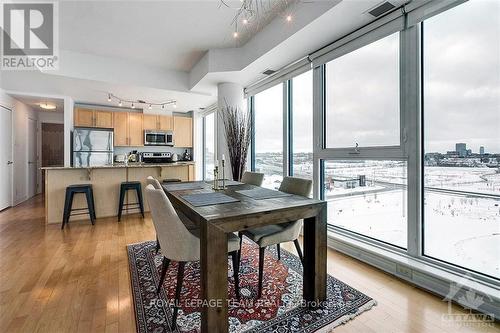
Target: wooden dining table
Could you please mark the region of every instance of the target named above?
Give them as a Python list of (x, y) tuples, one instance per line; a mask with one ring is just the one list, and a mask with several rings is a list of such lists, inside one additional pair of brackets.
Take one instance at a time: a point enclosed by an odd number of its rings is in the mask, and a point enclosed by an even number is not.
[(240, 201), (235, 202), (195, 207), (182, 197), (189, 194), (214, 192), (211, 184), (200, 182), (190, 182), (199, 184), (203, 188), (193, 189), (170, 190), (164, 184), (164, 189), (174, 208), (183, 213), (192, 221), (200, 227), (201, 297), (203, 304), (201, 311), (201, 332), (228, 332), (229, 327), (228, 318), (228, 275), (227, 240), (228, 234), (252, 228), (268, 225), (285, 223), (303, 219), (303, 297), (306, 305), (318, 306), (319, 302), (326, 300), (327, 262), (327, 202), (295, 195), (264, 199), (255, 199), (237, 192), (238, 190), (255, 189), (254, 185), (245, 184), (229, 186), (224, 190), (216, 190)]

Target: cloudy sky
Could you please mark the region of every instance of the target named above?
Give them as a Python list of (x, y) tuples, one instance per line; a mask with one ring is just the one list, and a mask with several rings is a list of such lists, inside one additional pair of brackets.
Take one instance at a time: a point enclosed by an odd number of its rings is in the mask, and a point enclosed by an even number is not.
[[(482, 144), (488, 152), (500, 152), (500, 0), (472, 0), (424, 22), (424, 79), (425, 143), (426, 151), (442, 151), (453, 150), (456, 142), (464, 142), (476, 153)], [(391, 145), (399, 142), (399, 131), (398, 34), (394, 34), (327, 64), (327, 146), (332, 147), (352, 147), (357, 142), (362, 146)], [(256, 152), (282, 151), (282, 85), (278, 86), (256, 95)], [(310, 72), (294, 79), (294, 151), (312, 151), (312, 76)]]

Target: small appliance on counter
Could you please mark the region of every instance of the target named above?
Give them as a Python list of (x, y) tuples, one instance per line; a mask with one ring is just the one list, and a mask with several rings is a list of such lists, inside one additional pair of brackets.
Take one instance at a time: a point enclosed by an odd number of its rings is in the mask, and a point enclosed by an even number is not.
[(169, 163), (173, 162), (173, 158), (171, 153), (169, 152), (143, 152), (142, 155), (142, 162), (145, 163), (156, 164)]
[(172, 146), (174, 145), (173, 136), (173, 131), (146, 130), (144, 132), (144, 145), (147, 146)]
[(178, 160), (178, 154), (174, 153), (173, 153), (171, 157), (171, 161), (173, 162), (177, 162)]
[(114, 161), (117, 163), (125, 163), (127, 158), (128, 157), (124, 154), (119, 154), (115, 155)]
[(114, 148), (113, 141), (114, 133), (112, 129), (102, 129), (92, 128), (76, 127), (73, 132), (73, 144), (72, 148), (73, 154), (73, 167), (86, 167), (112, 165), (113, 163)]
[(182, 157), (182, 160), (185, 161), (191, 161), (191, 155), (188, 151), (187, 149), (186, 149)]

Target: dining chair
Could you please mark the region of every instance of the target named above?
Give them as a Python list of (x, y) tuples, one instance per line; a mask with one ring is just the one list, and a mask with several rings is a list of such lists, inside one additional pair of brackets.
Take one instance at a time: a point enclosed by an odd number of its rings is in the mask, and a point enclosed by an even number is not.
[[(298, 239), (301, 229), (301, 220), (296, 221), (254, 228), (239, 232), (240, 242), (240, 248), (244, 235), (259, 245), (259, 268), (258, 291), (258, 298), (261, 298), (262, 288), (264, 258), (265, 250), (268, 246), (275, 245), (277, 246), (278, 259), (281, 259), (280, 243), (293, 241), (300, 260), (303, 262), (303, 254)], [(279, 189), (282, 192), (308, 197), (312, 189), (312, 180), (295, 177), (284, 177)], [(241, 258), (237, 259), (240, 263)], [(242, 251), (239, 251), (240, 257)]]
[[(193, 230), (198, 229), (198, 226), (195, 224), (181, 212), (177, 212), (177, 214), (188, 230)], [(146, 182), (148, 185), (152, 185), (155, 189), (159, 189), (163, 190), (163, 189), (159, 181), (155, 178), (151, 176), (146, 177)], [(158, 253), (160, 248), (160, 241), (159, 243), (158, 238), (157, 236), (156, 242), (155, 253)]]
[[(153, 222), (161, 248), (162, 260), (162, 269), (156, 293), (160, 292), (170, 261), (178, 261), (177, 281), (172, 325), (175, 329), (176, 323), (185, 265), (188, 262), (200, 261), (200, 247), (199, 230), (188, 230), (183, 223), (163, 190), (154, 188), (151, 184), (145, 188), (147, 198), (150, 208)], [(239, 299), (239, 272), (238, 252), (240, 248), (239, 238), (230, 232), (228, 235), (228, 252), (232, 259), (233, 271), (236, 297)]]
[(255, 172), (245, 171), (241, 179), (241, 182), (244, 183), (259, 186), (261, 186), (263, 182), (264, 176), (264, 174), (262, 173)]

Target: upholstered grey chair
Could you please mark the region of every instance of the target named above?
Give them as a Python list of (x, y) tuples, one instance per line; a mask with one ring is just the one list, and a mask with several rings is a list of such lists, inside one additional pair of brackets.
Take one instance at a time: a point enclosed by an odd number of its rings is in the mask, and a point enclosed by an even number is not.
[[(198, 229), (198, 226), (195, 224), (181, 212), (178, 211), (177, 214), (188, 230), (193, 230)], [(146, 180), (146, 181), (148, 185), (152, 185), (155, 189), (159, 189), (163, 190), (163, 189), (159, 181), (155, 178), (151, 176), (148, 176)], [(160, 243), (157, 237), (156, 248), (156, 252), (157, 254), (160, 248)]]
[[(273, 245), (277, 245), (278, 259), (281, 259), (280, 248), (280, 243), (293, 241), (301, 262), (303, 261), (303, 256), (298, 239), (300, 233), (302, 220), (274, 225), (270, 225), (247, 230), (243, 231), (239, 233), (241, 246), (243, 235), (246, 236), (259, 245), (259, 270), (258, 293), (258, 297), (261, 297), (263, 274), (264, 256), (266, 247)], [(306, 197), (310, 195), (312, 188), (312, 182), (311, 180), (294, 177), (284, 177), (279, 189), (280, 191)], [(241, 251), (238, 252), (241, 256)]]
[(264, 174), (255, 172), (245, 171), (241, 179), (241, 182), (248, 184), (256, 185), (257, 186), (261, 186), (263, 182), (264, 176)]
[[(200, 261), (200, 249), (199, 230), (188, 230), (180, 219), (170, 201), (162, 189), (156, 189), (150, 183), (145, 190), (147, 199), (149, 203), (153, 222), (161, 248), (161, 254), (163, 255), (162, 268), (160, 279), (157, 289), (157, 293), (159, 293), (171, 260), (178, 262), (177, 282), (173, 315), (173, 327), (175, 327), (178, 310), (178, 306), (184, 273), (184, 269), (186, 262)], [(228, 252), (232, 258), (233, 269), (235, 282), (235, 290), (237, 298), (239, 298), (239, 277), (238, 272), (239, 268), (238, 255), (240, 245), (238, 237), (231, 233), (228, 236)]]

